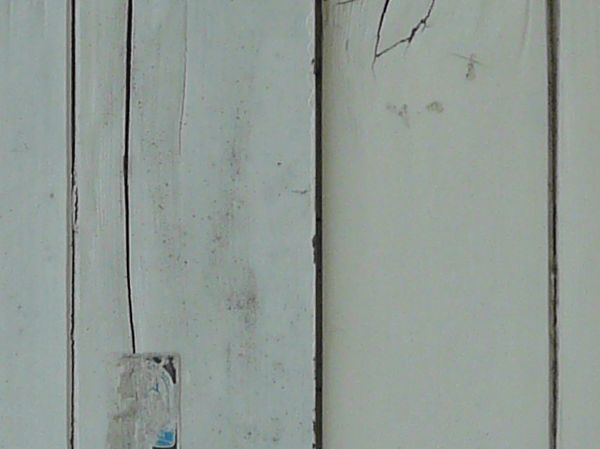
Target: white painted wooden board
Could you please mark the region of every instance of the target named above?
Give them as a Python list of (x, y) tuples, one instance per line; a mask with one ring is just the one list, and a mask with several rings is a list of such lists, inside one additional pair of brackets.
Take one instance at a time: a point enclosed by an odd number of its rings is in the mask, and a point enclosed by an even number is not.
[(511, 448), (541, 449), (549, 447), (548, 394), (547, 106), (545, 13), (543, 2), (491, 0), (451, 0), (434, 2), (425, 27), (419, 21), (428, 15), (429, 0), (391, 1), (383, 24), (379, 50), (414, 34), (410, 47), (403, 43), (371, 64), (384, 0), (325, 3), (324, 32), (323, 206), (324, 242), (324, 445), (327, 449), (400, 448), (490, 449)]
[(121, 353), (130, 351), (126, 254), (126, 234), (130, 236), (133, 319), (138, 352), (169, 352), (181, 355), (181, 447), (250, 448), (286, 447), (291, 449), (312, 448), (314, 407), (314, 343), (315, 270), (313, 260), (315, 159), (313, 54), (314, 4), (294, 1), (206, 2), (135, 0), (133, 10), (130, 130), (128, 176), (130, 228), (126, 230), (124, 167), (126, 113), (127, 8), (124, 1), (96, 2), (80, 0), (77, 15), (77, 187), (78, 195), (76, 301), (76, 398), (75, 447), (105, 447), (118, 374), (114, 368)]
[(314, 406), (314, 272), (312, 240), (314, 233), (314, 149), (313, 2), (303, 1), (260, 0), (229, 2), (210, 0), (200, 2), (144, 0), (135, 2), (130, 165), (132, 293), (138, 350), (179, 352), (182, 371), (182, 447), (307, 449), (312, 447)]
[(65, 3), (36, 0), (1, 1), (0, 4), (0, 330), (0, 448), (19, 448), (66, 447), (65, 431), (67, 426), (67, 371), (66, 367), (67, 291), (67, 130), (67, 14)]
[(76, 41), (75, 106), (75, 191), (73, 207), (75, 211), (75, 239), (74, 368), (74, 448), (105, 448), (110, 417), (114, 399), (112, 393), (118, 382), (116, 363), (121, 353), (132, 351), (129, 329), (126, 276), (123, 163), (124, 143), (126, 2), (119, 0), (77, 0), (75, 11)]
[[(0, 357), (0, 447), (62, 447), (72, 435), (75, 448), (106, 447), (121, 355), (132, 350), (131, 318), (139, 352), (177, 352), (181, 357), (181, 447), (310, 448), (314, 442), (314, 326), (315, 288), (313, 250), (315, 194), (314, 2), (134, 0), (130, 92), (127, 67), (128, 1), (75, 1), (75, 129), (69, 129), (69, 13), (66, 2), (0, 1), (0, 137)], [(331, 1), (324, 2), (324, 246), (325, 295), (324, 448), (546, 448), (549, 440), (548, 356), (547, 127), (546, 32), (544, 2), (487, 0)], [(559, 448), (594, 448), (599, 438), (597, 405), (600, 393), (596, 326), (597, 258), (595, 87), (598, 83), (596, 4), (588, 0), (562, 4), (559, 169)], [(74, 339), (69, 335), (70, 221), (73, 216)], [(68, 426), (71, 351), (73, 347), (74, 425)], [(75, 133), (74, 164), (71, 173), (69, 130)]]
[(600, 204), (598, 194), (600, 187), (600, 164), (598, 119), (600, 112), (597, 93), (600, 82), (600, 45), (598, 37), (600, 32), (600, 9), (597, 2), (585, 0), (574, 2), (561, 2), (560, 49), (559, 133), (558, 182), (559, 189), (558, 214), (559, 322), (559, 448), (589, 449), (598, 447), (600, 438), (600, 337), (598, 318), (600, 311), (600, 239)]

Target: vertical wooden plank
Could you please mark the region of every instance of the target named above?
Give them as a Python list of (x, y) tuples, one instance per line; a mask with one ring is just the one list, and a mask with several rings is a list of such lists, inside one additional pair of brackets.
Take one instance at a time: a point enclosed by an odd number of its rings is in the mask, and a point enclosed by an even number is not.
[(130, 199), (132, 299), (138, 351), (171, 351), (181, 354), (182, 398), (182, 424), (181, 445), (185, 447), (310, 449), (313, 443), (314, 373), (314, 274), (312, 242), (314, 231), (314, 154), (313, 3), (288, 0), (234, 1), (208, 0), (203, 2), (138, 0), (134, 7), (130, 168)]
[(581, 449), (596, 448), (600, 439), (600, 350), (599, 345), (600, 333), (597, 322), (600, 305), (598, 297), (600, 290), (600, 242), (597, 237), (600, 227), (598, 192), (600, 187), (598, 141), (598, 119), (600, 112), (596, 94), (600, 76), (600, 43), (598, 38), (600, 29), (600, 11), (597, 2), (587, 1), (561, 2), (560, 48), (559, 135), (559, 164), (558, 179), (559, 189), (558, 212), (559, 318), (559, 448), (577, 447)]
[(76, 41), (75, 108), (76, 112), (75, 188), (75, 324), (74, 329), (75, 351), (74, 442), (76, 448), (107, 448), (109, 420), (113, 406), (113, 392), (118, 383), (116, 363), (121, 353), (132, 351), (129, 332), (126, 277), (123, 168), (125, 88), (125, 55), (127, 3), (121, 0), (94, 1), (78, 0), (75, 7)]
[(324, 447), (329, 449), (398, 448), (495, 449), (513, 447), (539, 449), (548, 447), (548, 398), (547, 103), (545, 12), (543, 2), (487, 0), (356, 2), (326, 2), (324, 47), (324, 173)]
[(0, 301), (0, 429), (0, 446), (4, 448), (64, 447), (67, 424), (67, 371), (66, 367), (67, 291), (67, 155), (68, 149), (67, 126), (67, 13), (64, 2), (53, 2), (38, 0), (0, 1), (0, 104)]

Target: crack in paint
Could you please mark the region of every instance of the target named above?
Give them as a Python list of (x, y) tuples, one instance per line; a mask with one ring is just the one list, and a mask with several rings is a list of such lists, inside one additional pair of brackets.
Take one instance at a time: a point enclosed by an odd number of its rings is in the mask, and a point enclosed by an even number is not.
[(414, 39), (419, 30), (424, 30), (427, 26), (427, 24), (435, 6), (436, 0), (432, 0), (426, 13), (411, 30), (407, 36), (399, 40), (382, 50), (379, 49), (381, 42), (381, 35), (388, 9), (391, 0), (385, 0), (381, 13), (378, 25), (373, 57), (372, 66), (374, 66), (377, 59), (400, 45), (405, 44), (410, 45)]
[(126, 50), (125, 83), (125, 107), (124, 130), (124, 152), (123, 157), (124, 207), (125, 228), (124, 231), (126, 266), (127, 297), (128, 305), (129, 323), (131, 338), (132, 352), (136, 354), (136, 338), (132, 295), (131, 274), (130, 209), (129, 170), (130, 136), (131, 97), (132, 65), (133, 37), (133, 0), (128, 0), (127, 9)]

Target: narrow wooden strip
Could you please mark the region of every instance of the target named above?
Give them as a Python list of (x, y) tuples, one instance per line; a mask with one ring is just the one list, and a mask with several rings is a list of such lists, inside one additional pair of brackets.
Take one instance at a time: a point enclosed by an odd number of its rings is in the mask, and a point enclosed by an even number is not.
[(128, 318), (125, 223), (123, 163), (124, 154), (126, 49), (127, 2), (112, 0), (98, 2), (91, 0), (77, 0), (75, 12), (76, 32), (76, 81), (75, 102), (76, 136), (74, 178), (77, 206), (77, 217), (75, 230), (74, 364), (74, 448), (105, 448), (109, 440), (109, 419), (114, 399), (111, 394), (116, 384), (115, 362), (121, 354), (132, 350)]
[(558, 448), (596, 449), (600, 440), (600, 330), (598, 323), (600, 308), (600, 212), (598, 196), (600, 189), (600, 153), (598, 149), (600, 107), (597, 96), (600, 79), (600, 9), (597, 2), (586, 0), (575, 2), (561, 1), (560, 34), (560, 66), (558, 162), (558, 237), (559, 291), (560, 299), (558, 311), (559, 361), (559, 404)]

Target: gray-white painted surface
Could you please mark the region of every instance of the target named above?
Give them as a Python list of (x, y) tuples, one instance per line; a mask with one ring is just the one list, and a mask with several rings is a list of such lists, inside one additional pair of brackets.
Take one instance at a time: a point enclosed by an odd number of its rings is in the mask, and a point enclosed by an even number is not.
[[(310, 448), (314, 441), (314, 308), (315, 98), (312, 61), (314, 54), (314, 1), (134, 1), (130, 80), (128, 65), (128, 1), (75, 0), (75, 92), (70, 90), (70, 2), (0, 1), (0, 357), (0, 448), (62, 447), (73, 437), (73, 448), (103, 448), (133, 437), (114, 424), (131, 410), (132, 389), (115, 405), (114, 390), (137, 385), (118, 362), (133, 348), (132, 321), (138, 351), (181, 353), (181, 447)], [(546, 448), (551, 430), (548, 361), (547, 121), (546, 36), (544, 2), (487, 0), (331, 1), (324, 2), (324, 364), (325, 448)], [(597, 254), (595, 88), (598, 84), (596, 4), (588, 0), (561, 4), (558, 248), (559, 282), (559, 448), (594, 448), (599, 438), (596, 409), (600, 395), (595, 293), (598, 289)], [(68, 112), (71, 93), (75, 100), (75, 129)], [(137, 417), (140, 428), (156, 424)], [(76, 133), (72, 155), (69, 131)]]
[(181, 442), (183, 447), (309, 449), (313, 442), (314, 377), (314, 272), (312, 240), (314, 233), (314, 154), (313, 3), (306, 1), (257, 0), (242, 2), (204, 1), (200, 2), (144, 0), (135, 2), (132, 79), (130, 200), (132, 295), (137, 344), (140, 351), (175, 351), (182, 357), (182, 423)]
[[(139, 352), (174, 352), (181, 356), (181, 447), (252, 448), (284, 447), (298, 449), (312, 448), (314, 407), (314, 343), (315, 269), (313, 260), (315, 160), (313, 54), (314, 4), (294, 1), (202, 2), (137, 0), (133, 3), (130, 90), (127, 85), (127, 5), (124, 1), (94, 2), (81, 0), (77, 9), (77, 117), (76, 178), (77, 182), (75, 375), (75, 448), (103, 447), (119, 438), (109, 420), (114, 409), (114, 390), (120, 378), (115, 362), (132, 348), (128, 303), (131, 298), (136, 346)], [(128, 299), (126, 247), (130, 247), (131, 295)]]
[(324, 250), (324, 447), (328, 449), (399, 448), (491, 449), (510, 448), (542, 449), (548, 447), (548, 367), (547, 132), (546, 33), (543, 1), (463, 0), (437, 1), (429, 12), (430, 0), (391, 1), (381, 29), (380, 51), (404, 38), (414, 38), (372, 61), (384, 1), (326, 2), (324, 46), (323, 197)]
[(559, 140), (558, 258), (559, 262), (559, 400), (560, 410), (559, 433), (559, 448), (591, 449), (598, 447), (600, 440), (600, 332), (597, 319), (600, 313), (600, 199), (600, 153), (598, 148), (600, 107), (597, 94), (600, 83), (599, 6), (595, 1), (586, 0), (574, 2), (561, 1), (561, 14)]
[(65, 448), (67, 420), (67, 351), (66, 347), (67, 311), (67, 213), (66, 209), (67, 189), (67, 14), (64, 2), (33, 0), (5, 1), (0, 2), (0, 358), (0, 448)]

